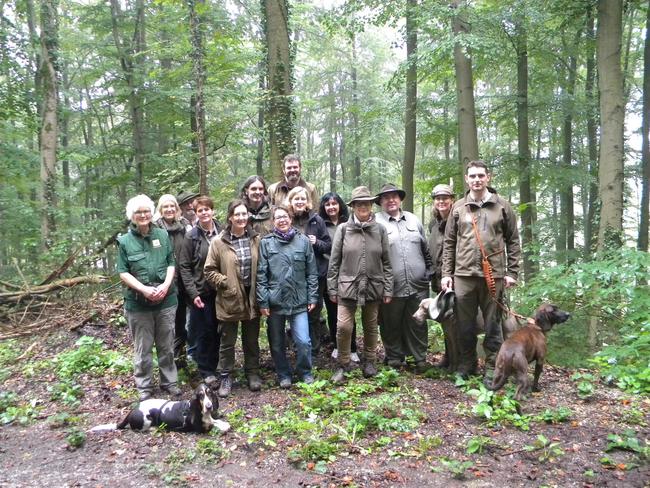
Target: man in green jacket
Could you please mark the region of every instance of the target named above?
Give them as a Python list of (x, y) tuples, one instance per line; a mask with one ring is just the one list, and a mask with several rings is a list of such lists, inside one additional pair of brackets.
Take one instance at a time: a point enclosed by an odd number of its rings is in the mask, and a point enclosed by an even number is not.
[[(451, 288), (455, 290), (456, 298), (459, 351), (458, 373), (464, 376), (475, 374), (477, 367), (476, 345), (477, 339), (476, 317), (480, 306), (485, 322), (485, 338), (483, 344), (486, 354), (485, 382), (491, 382), (496, 355), (503, 341), (501, 329), (501, 310), (496, 302), (502, 302), (504, 290), (517, 284), (520, 255), (521, 254), (516, 216), (510, 204), (488, 187), (491, 175), (485, 163), (479, 160), (467, 163), (465, 179), (470, 191), (455, 204), (445, 230), (441, 287), (445, 290)], [(489, 266), (483, 266), (484, 257), (489, 262)], [(487, 285), (493, 278), (493, 285)]]

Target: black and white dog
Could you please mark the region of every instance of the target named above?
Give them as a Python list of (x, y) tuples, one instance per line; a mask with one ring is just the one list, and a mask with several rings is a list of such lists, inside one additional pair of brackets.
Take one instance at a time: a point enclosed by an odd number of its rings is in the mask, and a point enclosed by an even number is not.
[(218, 401), (212, 394), (211, 390), (204, 384), (200, 384), (194, 391), (191, 400), (177, 401), (162, 399), (149, 399), (142, 402), (134, 409), (118, 424), (104, 424), (92, 428), (89, 432), (101, 432), (122, 429), (129, 427), (133, 430), (146, 431), (153, 427), (163, 426), (167, 429), (172, 431), (204, 433), (208, 432), (214, 427), (223, 432), (230, 430), (230, 425), (223, 420), (213, 419), (212, 415), (218, 408)]

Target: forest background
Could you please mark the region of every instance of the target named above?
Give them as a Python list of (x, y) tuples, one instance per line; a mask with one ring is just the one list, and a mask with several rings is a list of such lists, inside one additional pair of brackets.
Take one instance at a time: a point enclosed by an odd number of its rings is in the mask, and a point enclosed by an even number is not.
[[(648, 45), (649, 6), (645, 1), (434, 1), (430, 0), (321, 2), (187, 0), (78, 2), (67, 0), (1, 0), (0, 5), (0, 213), (0, 296), (64, 278), (90, 274), (114, 275), (114, 237), (125, 229), (124, 202), (141, 191), (156, 199), (162, 194), (191, 190), (213, 195), (221, 216), (247, 176), (260, 173), (270, 183), (279, 179), (281, 156), (294, 151), (302, 156), (304, 177), (323, 193), (332, 189), (347, 197), (354, 186), (365, 183), (375, 192), (388, 180), (406, 189), (405, 208), (414, 210), (426, 224), (430, 218), (430, 190), (437, 183), (452, 183), (459, 195), (463, 192), (462, 169), (464, 162), (482, 157), (493, 170), (493, 185), (518, 208), (525, 255), (521, 285), (512, 298), (517, 308), (529, 314), (540, 300), (551, 300), (572, 310), (576, 319), (554, 352), (563, 362), (578, 364), (620, 336), (638, 361), (650, 341), (648, 275), (650, 52)], [(630, 377), (647, 390), (650, 379), (645, 359)], [(617, 366), (600, 356), (599, 365), (611, 369)]]

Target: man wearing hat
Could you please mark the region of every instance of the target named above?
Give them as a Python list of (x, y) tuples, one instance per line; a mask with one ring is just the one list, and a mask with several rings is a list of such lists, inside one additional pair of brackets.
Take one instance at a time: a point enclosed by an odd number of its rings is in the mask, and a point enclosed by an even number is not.
[(469, 161), (466, 168), (465, 181), (469, 188), (465, 197), (454, 204), (445, 231), (441, 288), (445, 290), (452, 288), (456, 294), (456, 305), (459, 354), (458, 373), (464, 376), (475, 374), (477, 367), (476, 345), (477, 341), (477, 315), (480, 307), (485, 325), (485, 335), (483, 346), (486, 354), (484, 383), (491, 385), (496, 355), (503, 341), (501, 325), (501, 311), (497, 303), (503, 301), (504, 290), (517, 284), (521, 251), (516, 216), (509, 202), (497, 195), (496, 191), (488, 186), (492, 175), (483, 161)]
[[(432, 291), (437, 294), (441, 291), (442, 265), (442, 254), (445, 231), (447, 220), (454, 202), (454, 194), (451, 186), (444, 184), (438, 184), (433, 188), (431, 195), (433, 202), (432, 218), (429, 225), (429, 235), (428, 244), (430, 253), (434, 263), (434, 274), (431, 279)], [(439, 320), (443, 329), (445, 349), (443, 358), (434, 366), (448, 368), (451, 372), (455, 371), (458, 365), (457, 342), (453, 325), (455, 321), (455, 316), (453, 316)]]
[(176, 198), (176, 199), (181, 209), (183, 216), (192, 226), (196, 225), (198, 218), (195, 213), (194, 208), (194, 203), (196, 198), (201, 194), (187, 191), (181, 191)]
[(301, 186), (308, 191), (313, 205), (316, 205), (320, 199), (315, 185), (304, 180), (301, 175), (301, 161), (299, 156), (295, 154), (289, 154), (284, 157), (282, 170), (284, 179), (270, 185), (268, 189), (268, 194), (271, 205), (287, 204), (286, 199), (290, 190), (297, 186)]
[(413, 356), (417, 371), (422, 373), (427, 369), (426, 356), (428, 344), (428, 328), (426, 323), (417, 323), (412, 316), (417, 310), (421, 301), (428, 296), (430, 278), (433, 272), (433, 262), (430, 255), (423, 227), (415, 215), (400, 208), (406, 193), (391, 183), (386, 183), (377, 195), (378, 203), (382, 209), (376, 216), (377, 222), (385, 227), (389, 238), (390, 258), (393, 274), (393, 300), (388, 304), (381, 304), (380, 331), (385, 350), (385, 361), (389, 366), (398, 367), (403, 363), (407, 355)]

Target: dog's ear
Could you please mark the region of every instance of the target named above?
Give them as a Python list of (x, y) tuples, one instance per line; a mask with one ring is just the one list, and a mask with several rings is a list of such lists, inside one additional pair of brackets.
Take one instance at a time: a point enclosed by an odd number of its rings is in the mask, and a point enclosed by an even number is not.
[(550, 317), (554, 310), (554, 306), (550, 304), (542, 304), (538, 309), (535, 314), (535, 321), (537, 325), (545, 331), (549, 330), (552, 326)]

